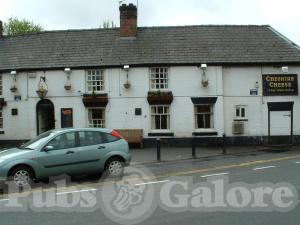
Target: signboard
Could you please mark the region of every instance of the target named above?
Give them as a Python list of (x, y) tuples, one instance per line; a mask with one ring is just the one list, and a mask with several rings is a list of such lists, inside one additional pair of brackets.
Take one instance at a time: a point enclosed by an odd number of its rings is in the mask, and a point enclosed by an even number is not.
[(68, 128), (73, 127), (73, 109), (71, 108), (62, 108), (61, 111), (61, 128)]
[(298, 84), (297, 75), (295, 74), (288, 74), (274, 75), (269, 74), (271, 75), (262, 75), (263, 93), (264, 96), (279, 96), (294, 95), (298, 95)]

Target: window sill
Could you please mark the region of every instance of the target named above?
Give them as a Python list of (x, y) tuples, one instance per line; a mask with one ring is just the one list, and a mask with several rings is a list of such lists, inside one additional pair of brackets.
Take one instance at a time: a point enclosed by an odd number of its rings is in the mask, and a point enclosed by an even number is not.
[(235, 118), (234, 121), (248, 121), (248, 119), (246, 118)]
[(174, 133), (170, 131), (166, 131), (162, 130), (161, 131), (155, 130), (157, 131), (152, 131), (149, 133), (148, 134), (149, 137), (154, 136), (172, 136), (173, 138), (174, 134)]

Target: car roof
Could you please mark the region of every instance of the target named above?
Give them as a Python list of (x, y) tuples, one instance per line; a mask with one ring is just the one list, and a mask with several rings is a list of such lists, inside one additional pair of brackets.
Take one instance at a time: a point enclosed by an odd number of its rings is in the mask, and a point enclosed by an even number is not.
[(61, 133), (75, 131), (98, 131), (107, 133), (111, 133), (113, 130), (114, 129), (104, 128), (60, 128), (52, 130), (52, 132), (57, 133)]

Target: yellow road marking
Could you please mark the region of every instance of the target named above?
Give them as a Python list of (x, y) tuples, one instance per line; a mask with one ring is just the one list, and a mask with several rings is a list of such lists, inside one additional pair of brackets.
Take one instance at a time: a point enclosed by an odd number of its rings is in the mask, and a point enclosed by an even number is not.
[[(282, 157), (264, 160), (259, 160), (241, 163), (239, 164), (234, 164), (215, 167), (212, 167), (201, 169), (171, 173), (162, 174), (154, 176), (145, 177), (128, 179), (128, 181), (133, 181), (138, 180), (140, 181), (141, 179), (145, 180), (162, 179), (160, 178), (172, 177), (188, 175), (197, 173), (201, 173), (214, 171), (219, 170), (235, 168), (244, 167), (260, 164), (280, 161), (293, 159), (300, 158), (300, 155), (296, 155), (292, 156)], [(118, 181), (113, 180), (110, 180), (99, 183), (90, 183), (80, 184), (68, 187), (60, 188), (53, 188), (43, 189), (39, 188), (35, 190), (31, 190), (26, 192), (20, 193), (23, 195), (41, 192), (60, 191), (67, 191), (71, 189), (72, 188), (78, 188), (82, 187), (87, 188), (95, 188), (103, 186), (109, 184), (113, 184), (117, 182)], [(10, 194), (5, 194), (0, 196), (6, 197), (15, 196), (15, 195), (19, 195), (21, 194), (19, 193), (14, 193)]]

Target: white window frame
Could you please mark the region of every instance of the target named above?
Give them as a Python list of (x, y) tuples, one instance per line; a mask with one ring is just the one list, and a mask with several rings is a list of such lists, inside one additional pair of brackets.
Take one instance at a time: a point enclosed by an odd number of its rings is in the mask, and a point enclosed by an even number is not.
[[(102, 69), (89, 69), (87, 70), (86, 71), (86, 87), (87, 93), (101, 93), (105, 91), (105, 77), (104, 70)], [(96, 79), (97, 74), (98, 76), (97, 72), (99, 72), (100, 80)], [(99, 86), (98, 84), (92, 84), (96, 82), (99, 82)], [(99, 87), (99, 90), (96, 89)], [(96, 87), (95, 89), (93, 88)]]
[[(215, 127), (214, 108), (214, 104), (195, 104), (194, 107), (194, 116), (195, 130), (200, 131), (205, 131), (205, 132), (209, 131), (213, 131), (215, 130), (214, 126)], [(200, 114), (210, 114), (210, 127), (208, 128), (199, 128), (198, 125), (198, 120), (197, 122), (198, 118), (197, 115), (199, 115)], [(202, 105), (205, 106), (210, 106), (210, 113), (198, 113), (197, 111), (197, 107)]]
[[(169, 68), (167, 67), (151, 67), (150, 69), (149, 67), (150, 81), (150, 90), (154, 90), (155, 91), (160, 90), (165, 91), (169, 90)], [(159, 70), (158, 74), (157, 74), (156, 70)], [(160, 78), (155, 77), (158, 75), (159, 77)], [(163, 85), (163, 87), (160, 86)]]
[[(171, 128), (171, 115), (170, 111), (171, 109), (170, 105), (151, 105), (150, 108), (150, 120), (151, 132), (170, 132)], [(155, 121), (153, 121), (153, 117), (157, 116), (158, 115), (167, 115), (167, 125), (168, 125), (167, 129), (158, 129), (155, 127), (153, 127), (153, 125), (155, 126)], [(154, 113), (153, 113), (152, 109), (155, 107), (168, 107), (168, 113), (166, 113), (165, 114), (165, 109), (163, 110), (164, 112), (162, 114)], [(160, 120), (160, 128), (161, 126), (161, 118)]]
[[(105, 108), (87, 108), (87, 126), (91, 128), (105, 128), (106, 126), (106, 115)], [(90, 118), (90, 110), (101, 110), (103, 111), (102, 115), (103, 113), (103, 118), (101, 119), (96, 119)], [(98, 124), (101, 126), (93, 126), (95, 121), (96, 124)], [(101, 125), (102, 123), (102, 127)]]
[[(235, 108), (234, 112), (235, 120), (245, 120), (249, 119), (247, 117), (247, 106), (245, 105), (236, 105)], [(244, 111), (244, 116), (242, 115), (242, 111)]]

